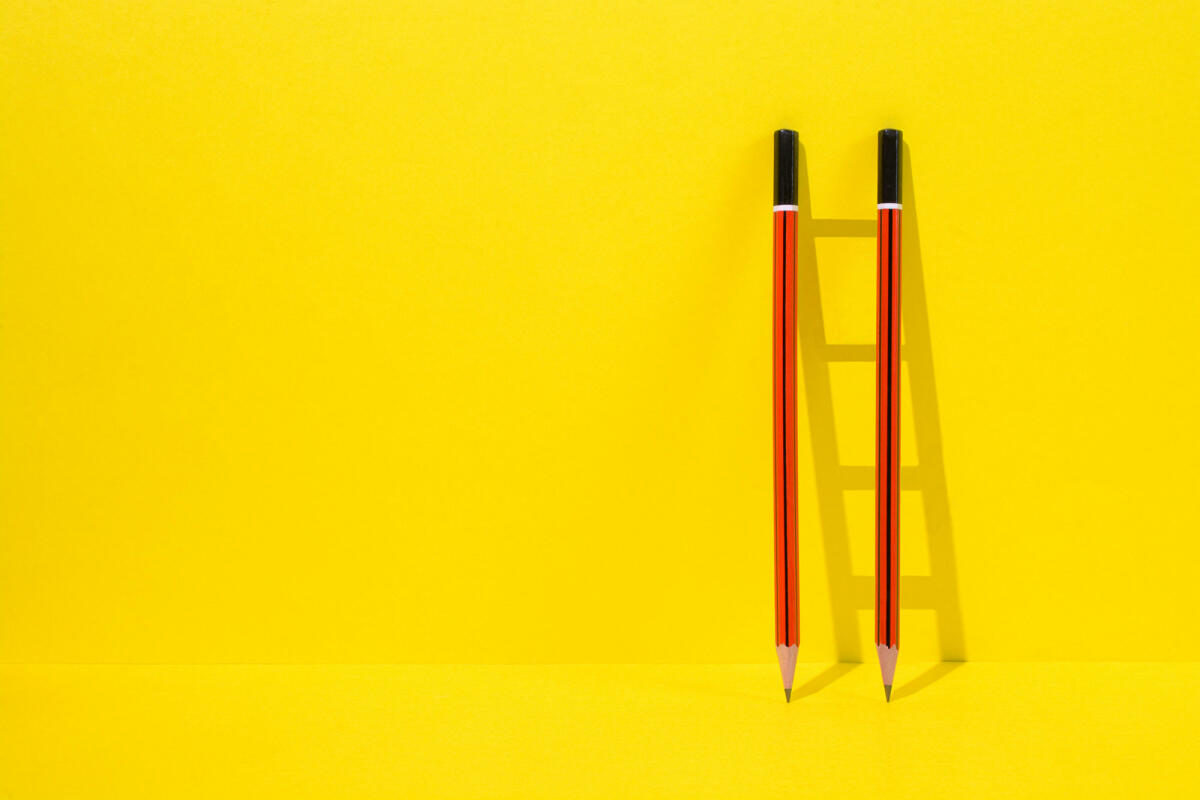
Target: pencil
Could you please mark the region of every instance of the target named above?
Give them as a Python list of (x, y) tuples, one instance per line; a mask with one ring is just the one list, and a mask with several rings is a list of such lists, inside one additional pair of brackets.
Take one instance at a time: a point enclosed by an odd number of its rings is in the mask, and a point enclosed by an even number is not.
[(775, 594), (776, 648), (786, 701), (790, 702), (798, 648), (798, 610), (796, 532), (796, 335), (795, 302), (798, 142), (798, 133), (784, 129), (775, 132), (774, 229), (773, 348), (774, 404)]
[(890, 701), (899, 648), (899, 439), (901, 212), (901, 171), (902, 135), (899, 130), (885, 129), (878, 133), (877, 257), (876, 448), (876, 572), (875, 639), (886, 701)]

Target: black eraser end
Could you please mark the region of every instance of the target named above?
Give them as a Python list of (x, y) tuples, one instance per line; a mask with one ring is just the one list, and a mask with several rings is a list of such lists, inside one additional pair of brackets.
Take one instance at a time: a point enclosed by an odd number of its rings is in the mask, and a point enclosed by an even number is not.
[(775, 132), (775, 158), (774, 205), (796, 205), (798, 201), (798, 134), (795, 130), (782, 129)]
[(878, 135), (878, 203), (901, 203), (901, 180), (902, 132), (895, 129), (882, 129)]

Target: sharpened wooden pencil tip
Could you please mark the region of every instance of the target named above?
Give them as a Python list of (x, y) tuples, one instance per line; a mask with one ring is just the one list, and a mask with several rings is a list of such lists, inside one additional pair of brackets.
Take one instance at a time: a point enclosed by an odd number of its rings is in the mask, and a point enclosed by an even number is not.
[(790, 692), (793, 685), (794, 675), (798, 650), (798, 645), (785, 646), (781, 644), (777, 646), (777, 653), (783, 686), (787, 698), (787, 702), (790, 702)]
[(885, 688), (885, 694), (890, 703), (890, 695), (891, 687), (894, 682), (894, 678), (898, 656), (898, 646), (889, 647), (882, 645), (877, 645), (877, 650), (881, 672), (882, 682)]

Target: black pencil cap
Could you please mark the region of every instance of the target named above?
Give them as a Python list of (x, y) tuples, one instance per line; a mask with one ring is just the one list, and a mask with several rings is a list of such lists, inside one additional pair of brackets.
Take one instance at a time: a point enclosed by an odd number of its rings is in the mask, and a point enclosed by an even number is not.
[(798, 135), (795, 130), (782, 129), (775, 132), (775, 160), (774, 205), (796, 205), (798, 201), (797, 173), (798, 165)]
[(879, 131), (878, 138), (878, 203), (901, 203), (901, 174), (902, 132), (895, 129), (884, 129)]

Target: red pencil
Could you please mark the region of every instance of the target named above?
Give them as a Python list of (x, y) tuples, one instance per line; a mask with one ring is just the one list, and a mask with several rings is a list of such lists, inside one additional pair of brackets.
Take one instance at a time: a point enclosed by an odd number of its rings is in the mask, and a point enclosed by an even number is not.
[(899, 130), (884, 129), (878, 135), (877, 258), (877, 322), (876, 509), (876, 575), (875, 638), (885, 696), (889, 702), (898, 656), (899, 634), (899, 433), (900, 357), (901, 179), (902, 134)]
[(774, 417), (775, 577), (776, 648), (786, 699), (790, 702), (798, 648), (798, 617), (796, 534), (796, 331), (795, 306), (798, 134), (791, 130), (777, 130), (775, 136), (774, 246), (774, 333), (773, 337)]

